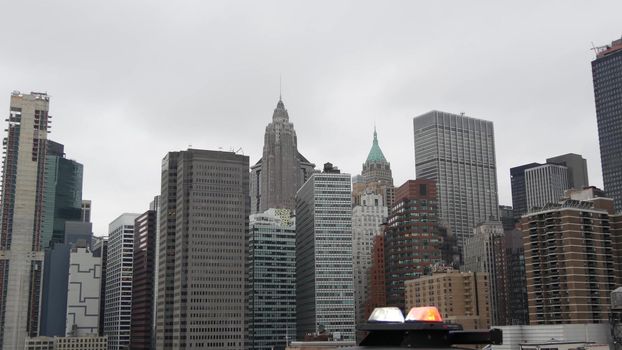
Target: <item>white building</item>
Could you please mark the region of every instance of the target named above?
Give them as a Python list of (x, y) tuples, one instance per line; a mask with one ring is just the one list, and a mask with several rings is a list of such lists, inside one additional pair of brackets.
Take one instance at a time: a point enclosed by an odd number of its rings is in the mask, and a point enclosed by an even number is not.
[(67, 301), (66, 336), (84, 336), (98, 333), (99, 323), (100, 289), (101, 277), (101, 257), (96, 257), (91, 253), (90, 248), (74, 246), (70, 253)]
[(132, 288), (134, 221), (140, 214), (124, 213), (108, 225), (109, 229), (105, 291), (104, 335), (108, 336), (108, 350), (126, 349), (129, 344), (130, 336)]
[(558, 203), (564, 195), (564, 191), (570, 188), (568, 176), (568, 169), (566, 166), (554, 164), (545, 164), (540, 166), (525, 170), (525, 183), (527, 207), (527, 211), (531, 211), (533, 207), (543, 207), (549, 203)]
[(24, 350), (107, 350), (107, 337), (102, 337), (94, 335), (87, 335), (89, 336), (71, 337), (38, 337), (26, 338)]
[(351, 341), (355, 340), (355, 316), (352, 263), (352, 230), (351, 226), (352, 214), (351, 179), (349, 174), (342, 174), (328, 162), (321, 173), (314, 173), (300, 189), (297, 193), (296, 214), (296, 321), (297, 339), (303, 339), (305, 334), (318, 332), (322, 328), (333, 334), (334, 339)]
[(383, 196), (379, 194), (365, 193), (360, 197), (360, 204), (353, 208), (352, 213), (353, 266), (356, 315), (356, 320), (357, 324), (366, 321), (365, 306), (368, 297), (369, 281), (369, 271), (372, 261), (371, 257), (373, 245), (373, 238), (382, 230), (381, 226), (388, 216), (388, 209), (383, 202)]

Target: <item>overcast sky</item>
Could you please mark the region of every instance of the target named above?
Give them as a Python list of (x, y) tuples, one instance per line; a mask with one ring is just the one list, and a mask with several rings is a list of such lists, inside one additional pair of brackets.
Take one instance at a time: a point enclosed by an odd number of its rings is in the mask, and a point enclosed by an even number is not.
[(254, 164), (261, 156), (264, 131), (279, 97), (279, 75), (283, 82), (283, 100), (297, 131), (299, 151), (318, 166), (329, 160), (350, 174), (358, 174), (371, 146), (373, 126), (376, 122), (381, 148), (391, 164), (396, 185), (414, 177), (413, 117), (435, 109), (494, 121), (500, 204), (512, 204), (508, 168), (565, 153), (580, 153), (588, 160), (590, 183), (603, 188), (591, 77), (592, 44), (605, 45), (622, 35), (622, 1), (411, 1), (222, 1), (4, 1), (0, 2), (0, 110), (8, 116), (10, 91), (46, 91), (51, 95), (50, 114), (54, 116), (50, 138), (65, 145), (67, 156), (84, 164), (84, 199), (92, 199), (95, 235), (107, 235), (108, 223), (124, 212), (143, 213), (160, 187), (160, 163), (166, 152), (192, 148), (242, 150)]

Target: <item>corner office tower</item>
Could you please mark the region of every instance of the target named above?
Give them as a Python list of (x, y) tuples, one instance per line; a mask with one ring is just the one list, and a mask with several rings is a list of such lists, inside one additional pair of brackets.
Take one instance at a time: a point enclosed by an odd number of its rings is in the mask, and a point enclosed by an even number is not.
[(43, 93), (22, 94), (15, 91), (11, 97), (7, 131), (7, 136), (4, 140), (4, 160), (3, 165), (0, 242), (0, 341), (2, 349), (24, 349), (26, 337), (38, 336), (38, 326), (43, 253), (40, 248), (46, 150), (46, 142), (49, 125), (48, 118), (49, 97)]
[(622, 151), (622, 38), (609, 45), (598, 49), (596, 58), (592, 63), (593, 80), (599, 139), (604, 187), (606, 195), (614, 200), (614, 206), (617, 211), (622, 211), (622, 159), (620, 155)]
[(289, 116), (282, 100), (280, 98), (273, 113), (272, 122), (266, 126), (264, 141), (263, 156), (251, 169), (250, 189), (251, 195), (251, 214), (260, 213), (272, 208), (283, 208), (292, 210), (296, 207), (295, 196), (297, 191), (313, 173), (315, 165), (299, 153), (297, 147), (297, 138), (293, 123), (289, 122)]
[(437, 111), (433, 111), (414, 118), (415, 162), (417, 178), (431, 179), (436, 181), (441, 223), (450, 230), (456, 238), (458, 246), (462, 249), (465, 238), (472, 236), (474, 227), (480, 222), (498, 217), (498, 199), (493, 122)]

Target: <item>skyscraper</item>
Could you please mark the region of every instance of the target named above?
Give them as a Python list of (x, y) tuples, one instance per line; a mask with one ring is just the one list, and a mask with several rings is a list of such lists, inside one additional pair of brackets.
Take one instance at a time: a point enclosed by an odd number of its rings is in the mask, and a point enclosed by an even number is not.
[(335, 340), (355, 340), (355, 317), (352, 260), (352, 233), (351, 178), (349, 174), (342, 174), (329, 163), (325, 163), (323, 172), (313, 174), (297, 193), (296, 218), (296, 321), (297, 339), (303, 340), (305, 334), (318, 332), (322, 328), (333, 334)]
[(47, 152), (45, 168), (45, 181), (44, 210), (41, 239), (41, 248), (44, 249), (50, 246), (50, 244), (64, 242), (64, 230), (66, 221), (80, 221), (82, 218), (82, 195), (83, 173), (83, 165), (73, 160), (65, 158), (64, 145), (48, 140), (48, 150), (53, 150)]
[(89, 244), (85, 241), (81, 240), (72, 247), (69, 257), (68, 284), (66, 288), (66, 297), (67, 303), (65, 331), (65, 336), (97, 336), (99, 329), (100, 300), (101, 268), (101, 257), (97, 257), (92, 254)]
[(36, 336), (38, 332), (39, 306), (40, 301), (43, 254), (40, 249), (41, 243), (46, 146), (46, 142), (49, 125), (49, 97), (44, 93), (22, 94), (14, 91), (11, 96), (7, 130), (7, 136), (4, 140), (5, 154), (3, 164), (0, 243), (0, 343), (3, 349), (24, 349), (26, 337)]
[(114, 350), (127, 349), (130, 342), (131, 309), (132, 295), (133, 261), (134, 237), (134, 223), (139, 214), (124, 213), (109, 224), (105, 289), (104, 333), (108, 338), (108, 350)]
[(251, 215), (250, 222), (248, 256), (247, 264), (248, 268), (248, 291), (249, 313), (247, 318), (248, 330), (248, 340), (247, 349), (256, 350), (284, 350), (290, 341), (295, 340), (296, 334), (296, 315), (295, 242), (296, 238), (295, 221), (289, 209), (270, 209), (264, 213)]
[(548, 158), (544, 164), (536, 163), (532, 163), (510, 168), (512, 197), (512, 205), (515, 219), (518, 222), (521, 216), (529, 211), (534, 206), (543, 206), (550, 202), (556, 203), (562, 196), (564, 191), (571, 188), (579, 189), (580, 190), (589, 185), (586, 160), (580, 155), (571, 153)]
[(603, 178), (605, 191), (608, 197), (613, 198), (615, 207), (618, 211), (622, 210), (622, 156), (622, 100), (622, 53), (622, 37), (598, 51), (596, 58), (592, 63), (592, 68), (595, 100)]
[(441, 249), (442, 241), (438, 221), (438, 207), (436, 186), (433, 180), (419, 179), (407, 181), (397, 189), (394, 204), (387, 221), (384, 234), (386, 296), (388, 305), (405, 309), (405, 281), (420, 277), (426, 272), (431, 271), (432, 266), (443, 262)]
[[(360, 196), (369, 192), (380, 194), (383, 198), (383, 202), (389, 209), (393, 203), (394, 191), (394, 186), (390, 164), (386, 159), (379, 145), (376, 129), (374, 130), (372, 146), (370, 150), (367, 159), (363, 165), (361, 175), (353, 177), (353, 205), (360, 205)], [(358, 180), (355, 183), (354, 179)]]
[(154, 311), (155, 270), (156, 238), (157, 219), (155, 210), (149, 210), (135, 218), (134, 230), (133, 274), (132, 291), (131, 316), (130, 349), (152, 349), (155, 335), (153, 331)]
[(368, 193), (360, 196), (360, 205), (355, 206), (352, 211), (352, 227), (354, 284), (356, 304), (356, 320), (357, 324), (361, 324), (367, 320), (366, 305), (369, 297), (370, 281), (370, 270), (372, 263), (373, 238), (383, 231), (382, 224), (387, 219), (388, 213), (387, 207), (383, 201), (383, 196), (379, 194)]
[(295, 209), (295, 193), (314, 171), (315, 165), (302, 156), (297, 148), (297, 138), (293, 123), (289, 122), (289, 116), (282, 100), (280, 98), (273, 113), (272, 122), (266, 126), (264, 141), (263, 156), (251, 169), (250, 183), (251, 201), (251, 213), (262, 212), (270, 208), (278, 208)]
[(568, 176), (568, 168), (562, 165), (550, 164), (546, 164), (525, 170), (525, 181), (527, 208), (527, 212), (531, 211), (534, 207), (542, 207), (549, 203), (557, 203), (563, 196), (565, 190), (569, 189)]
[(244, 349), (245, 283), (245, 249), (250, 207), (249, 192), (249, 157), (229, 152), (224, 152), (190, 149), (186, 151), (168, 153), (162, 164), (162, 191), (159, 201), (160, 209), (158, 299), (156, 348), (161, 349), (185, 349), (189, 348), (214, 349)]
[(498, 201), (495, 154), (494, 131), (492, 122), (438, 111), (433, 111), (414, 118), (415, 155), (416, 173), (418, 179), (431, 179), (436, 181), (441, 222), (455, 235), (459, 247), (462, 247), (465, 238), (473, 234), (473, 229), (479, 222), (498, 217)]

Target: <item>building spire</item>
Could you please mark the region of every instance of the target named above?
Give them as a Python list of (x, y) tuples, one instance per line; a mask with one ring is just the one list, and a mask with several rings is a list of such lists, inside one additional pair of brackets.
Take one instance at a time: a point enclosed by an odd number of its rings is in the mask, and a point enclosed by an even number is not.
[(377, 133), (375, 125), (374, 126), (374, 130), (372, 148), (371, 148), (367, 158), (367, 161), (378, 162), (387, 162), (381, 150), (378, 142)]
[(280, 74), (279, 79), (279, 101), (282, 101), (282, 77)]

